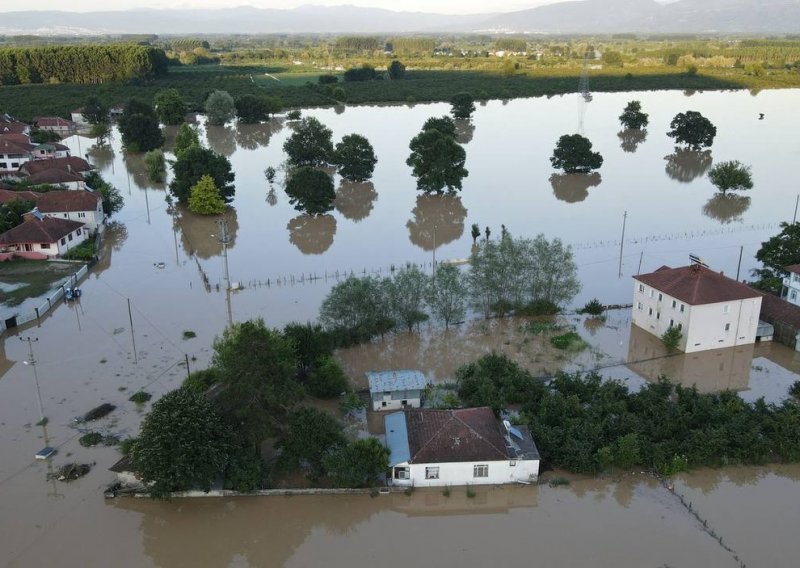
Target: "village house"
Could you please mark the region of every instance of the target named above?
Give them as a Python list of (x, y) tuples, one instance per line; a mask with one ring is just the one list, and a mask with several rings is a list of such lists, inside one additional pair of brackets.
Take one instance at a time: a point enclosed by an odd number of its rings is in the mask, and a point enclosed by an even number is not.
[(368, 379), (373, 410), (377, 411), (384, 410), (396, 410), (408, 407), (419, 408), (421, 404), (422, 393), (427, 384), (426, 378), (420, 371), (410, 370), (399, 370), (395, 371), (366, 372)]
[(28, 201), (36, 202), (41, 194), (33, 191), (16, 191), (0, 188), (0, 206), (15, 200)]
[(502, 484), (535, 482), (538, 477), (540, 457), (530, 433), (525, 426), (512, 426), (506, 421), (500, 422), (489, 407), (446, 410), (426, 409), (409, 409), (385, 415), (386, 444), (390, 452), (391, 484), (401, 486), (433, 486)]
[(40, 130), (53, 132), (62, 136), (68, 136), (72, 134), (77, 130), (77, 126), (73, 121), (59, 117), (36, 117), (34, 121), (35, 126)]
[(23, 134), (12, 134), (0, 134), (0, 172), (16, 172), (26, 163), (34, 159), (33, 152), (37, 146), (31, 144), (27, 136)]
[(793, 305), (800, 306), (800, 264), (797, 264), (784, 267), (788, 274), (784, 279), (783, 277), (781, 297)]
[(47, 217), (61, 218), (84, 223), (86, 230), (93, 231), (99, 228), (105, 220), (101, 198), (98, 194), (88, 191), (51, 191), (40, 195), (37, 202), (38, 211)]
[(756, 341), (759, 324), (762, 296), (758, 291), (699, 264), (675, 268), (663, 266), (654, 272), (634, 276), (634, 286), (632, 320), (634, 324), (658, 337), (672, 327), (677, 327), (683, 334), (678, 348), (687, 353), (748, 344)]
[[(83, 179), (93, 168), (87, 161), (81, 158), (73, 156), (68, 157), (49, 159), (51, 160), (37, 160), (25, 163), (20, 169), (21, 174), (30, 178), (43, 179), (34, 177), (49, 170), (55, 170), (78, 175)], [(64, 181), (58, 182), (67, 184), (77, 182), (76, 176), (62, 176)], [(38, 181), (34, 183), (49, 183), (51, 182)]]
[(13, 117), (7, 114), (2, 114), (0, 117), (0, 134), (21, 134), (28, 135), (30, 132), (30, 127), (28, 124), (18, 121)]
[(60, 187), (66, 190), (85, 190), (87, 187), (84, 179), (82, 175), (66, 170), (55, 168), (49, 168), (24, 178), (30, 183), (32, 187), (48, 185)]
[(83, 113), (83, 107), (71, 111), (71, 119), (73, 123), (80, 127), (84, 127), (89, 125), (89, 121), (85, 117)]
[(69, 148), (65, 145), (58, 143), (44, 143), (40, 144), (36, 144), (32, 152), (34, 160), (47, 160), (59, 158), (65, 158), (70, 157), (71, 154)]
[(37, 253), (43, 256), (40, 258), (61, 256), (87, 239), (89, 233), (81, 222), (44, 216), (36, 210), (24, 216), (24, 222), (0, 235), (0, 250), (7, 252)]

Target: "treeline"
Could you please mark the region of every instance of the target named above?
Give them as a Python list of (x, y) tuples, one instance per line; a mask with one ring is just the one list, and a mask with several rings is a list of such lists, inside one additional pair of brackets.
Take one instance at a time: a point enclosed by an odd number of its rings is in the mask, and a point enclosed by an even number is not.
[(394, 53), (399, 55), (410, 54), (428, 54), (432, 53), (437, 44), (435, 38), (418, 38), (408, 37), (406, 38), (394, 38), (389, 41)]
[(383, 46), (376, 37), (358, 36), (346, 36), (337, 38), (335, 45), (336, 50), (354, 52), (375, 51)]
[(495, 41), (495, 49), (499, 50), (517, 52), (526, 52), (528, 45), (526, 40), (509, 38), (502, 38)]
[(163, 50), (147, 46), (131, 44), (117, 44), (113, 45), (86, 45), (54, 46), (30, 48), (0, 48), (0, 85), (6, 85), (57, 82), (93, 84), (111, 82), (120, 82), (160, 75), (166, 72), (167, 59)]
[(178, 39), (170, 41), (168, 44), (170, 50), (177, 51), (190, 51), (197, 48), (210, 49), (210, 43), (204, 40), (194, 39)]

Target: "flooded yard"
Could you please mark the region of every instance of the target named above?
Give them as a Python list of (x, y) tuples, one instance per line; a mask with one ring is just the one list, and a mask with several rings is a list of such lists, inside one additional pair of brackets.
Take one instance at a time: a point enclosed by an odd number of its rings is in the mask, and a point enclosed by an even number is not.
[[(701, 256), (713, 268), (734, 276), (743, 246), (740, 278), (747, 277), (759, 245), (792, 216), (797, 190), (791, 183), (800, 150), (788, 142), (800, 128), (796, 90), (758, 92), (595, 94), (582, 120), (583, 130), (606, 159), (599, 174), (583, 178), (555, 175), (547, 160), (558, 137), (580, 128), (576, 96), (489, 102), (477, 110), (466, 140), (468, 179), (460, 196), (420, 197), (405, 162), (409, 142), (427, 118), (449, 112), (446, 104), (354, 107), (306, 111), (333, 129), (335, 141), (354, 131), (369, 137), (380, 161), (369, 184), (337, 184), (336, 210), (315, 219), (295, 212), (278, 184), (271, 190), (262, 171), (283, 161), (281, 146), (293, 127), (282, 120), (259, 126), (202, 127), (210, 147), (230, 157), (236, 174), (236, 196), (228, 215), (230, 278), (244, 287), (227, 295), (222, 287), (225, 264), (217, 220), (166, 207), (164, 186), (148, 183), (141, 157), (122, 153), (117, 135), (110, 148), (91, 148), (92, 140), (74, 137), (66, 140), (76, 155), (86, 155), (123, 194), (127, 203), (108, 229), (103, 258), (83, 283), (81, 301), (59, 307), (35, 325), (0, 340), (0, 566), (43, 566), (57, 561), (64, 566), (356, 566), (374, 562), (387, 565), (473, 566), (504, 559), (505, 565), (740, 566), (731, 553), (720, 547), (670, 493), (649, 478), (574, 480), (569, 487), (528, 487), (481, 490), (473, 500), (455, 490), (449, 499), (435, 492), (380, 496), (202, 499), (159, 504), (145, 500), (103, 500), (102, 491), (113, 475), (106, 469), (120, 457), (115, 448), (82, 448), (77, 441), (82, 432), (71, 420), (106, 401), (118, 408), (92, 428), (125, 437), (134, 433), (150, 404), (136, 405), (127, 398), (141, 388), (157, 397), (178, 385), (188, 371), (208, 365), (211, 341), (230, 322), (261, 316), (272, 326), (315, 318), (326, 292), (347, 273), (389, 275), (393, 266), (469, 257), (473, 222), (499, 236), (503, 224), (516, 236), (559, 237), (573, 246), (583, 288), (572, 309), (597, 296), (604, 303), (629, 304), (633, 274), (686, 263), (690, 252)], [(659, 343), (630, 325), (630, 311), (618, 310), (601, 325), (576, 316), (563, 316), (591, 346), (577, 353), (562, 353), (549, 347), (546, 334), (527, 333), (524, 319), (472, 320), (443, 333), (435, 326), (416, 334), (399, 333), (338, 354), (359, 387), (366, 369), (418, 367), (437, 382), (451, 381), (457, 367), (491, 350), (506, 352), (539, 377), (566, 370), (598, 369), (635, 387), (663, 373), (705, 391), (734, 388), (747, 400), (780, 401), (800, 370), (798, 353), (770, 344), (689, 356), (664, 357)], [(788, 496), (800, 490), (798, 467), (775, 467), (696, 472), (675, 482), (748, 566), (782, 566), (795, 564), (800, 511)], [(710, 152), (676, 152), (664, 133), (674, 113), (698, 109), (716, 124), (719, 134)], [(734, 159), (752, 165), (755, 188), (737, 200), (719, 200), (704, 174), (715, 161)], [(650, 115), (651, 126), (643, 142), (619, 138), (617, 117), (627, 101), (636, 98)], [(68, 462), (97, 463), (87, 476), (69, 484), (46, 481), (47, 469)], [(28, 344), (18, 337), (39, 338), (33, 345), (47, 428), (41, 428)], [(36, 462), (32, 455), (48, 443), (59, 450), (51, 463)]]

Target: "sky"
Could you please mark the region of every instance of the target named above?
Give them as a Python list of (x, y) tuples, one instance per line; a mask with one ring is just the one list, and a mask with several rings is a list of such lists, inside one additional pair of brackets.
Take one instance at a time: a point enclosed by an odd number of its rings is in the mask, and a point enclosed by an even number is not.
[(22, 3), (15, 0), (0, 0), (0, 12), (38, 10), (91, 11), (120, 10), (138, 8), (165, 8), (170, 9), (193, 8), (222, 8), (246, 5), (262, 8), (286, 9), (306, 5), (350, 5), (382, 8), (400, 11), (421, 11), (433, 13), (460, 14), (515, 11), (554, 2), (558, 0), (404, 0), (400, 3), (396, 0), (110, 0), (44, 0), (28, 3)]

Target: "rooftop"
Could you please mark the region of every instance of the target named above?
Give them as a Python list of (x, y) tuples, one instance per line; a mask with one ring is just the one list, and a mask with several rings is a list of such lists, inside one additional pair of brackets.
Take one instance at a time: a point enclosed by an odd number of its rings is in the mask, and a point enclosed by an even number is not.
[(36, 126), (40, 128), (45, 127), (64, 127), (71, 128), (75, 127), (75, 123), (73, 121), (59, 117), (37, 117), (35, 120)]
[(762, 296), (748, 286), (726, 276), (722, 273), (713, 271), (701, 265), (692, 265), (673, 269), (664, 265), (652, 273), (633, 276), (634, 279), (652, 287), (657, 290), (690, 305), (700, 305), (756, 298)]
[(394, 371), (372, 371), (366, 373), (369, 383), (370, 393), (416, 390), (423, 390), (427, 384), (426, 378), (422, 372), (415, 370), (396, 370)]
[(96, 193), (85, 191), (63, 190), (65, 191), (52, 191), (45, 193), (40, 196), (37, 204), (38, 208), (41, 213), (67, 212), (92, 211), (96, 211), (100, 198)]
[(796, 264), (794, 265), (787, 266), (786, 265), (785, 270), (791, 273), (800, 274), (800, 264)]
[(503, 461), (513, 459), (539, 459), (539, 454), (528, 430), (524, 427), (511, 428), (509, 432), (497, 419), (491, 409), (486, 407), (446, 410), (424, 409), (408, 409), (387, 415), (385, 419), (387, 445), (390, 451), (390, 466), (405, 462), (414, 463), (434, 463), (492, 461)]
[(26, 221), (0, 235), (0, 246), (5, 245), (11, 245), (31, 243), (53, 243), (71, 233), (85, 224), (71, 220), (48, 217), (41, 220), (34, 218)]
[(41, 194), (36, 192), (28, 191), (16, 191), (5, 189), (0, 189), (0, 204), (4, 204), (14, 200), (33, 201), (37, 201)]
[(31, 162), (27, 162), (19, 168), (31, 175), (50, 169), (59, 169), (69, 171), (76, 173), (85, 172), (92, 170), (92, 166), (85, 160), (79, 157), (71, 156), (70, 157), (58, 158), (47, 160), (38, 160)]
[(50, 168), (44, 170), (38, 171), (29, 176), (28, 181), (33, 184), (40, 184), (56, 185), (64, 183), (81, 182), (84, 180), (83, 176), (77, 173), (58, 168)]

